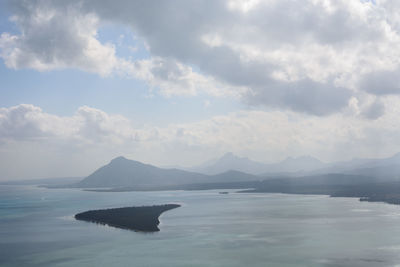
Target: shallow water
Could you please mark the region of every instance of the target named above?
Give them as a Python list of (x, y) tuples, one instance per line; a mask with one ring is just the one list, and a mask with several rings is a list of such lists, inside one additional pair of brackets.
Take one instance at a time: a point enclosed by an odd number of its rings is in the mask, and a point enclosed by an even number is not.
[[(220, 190), (198, 191), (138, 192), (105, 193), (80, 191), (76, 189), (47, 189), (30, 186), (0, 186), (0, 266), (247, 266), (394, 266), (400, 263), (400, 206), (377, 203), (360, 202), (353, 198), (332, 198), (325, 196), (271, 194), (218, 194)], [(72, 215), (85, 210), (116, 207), (159, 204), (178, 203), (183, 207), (168, 211), (161, 216), (160, 233), (140, 233), (74, 220)]]

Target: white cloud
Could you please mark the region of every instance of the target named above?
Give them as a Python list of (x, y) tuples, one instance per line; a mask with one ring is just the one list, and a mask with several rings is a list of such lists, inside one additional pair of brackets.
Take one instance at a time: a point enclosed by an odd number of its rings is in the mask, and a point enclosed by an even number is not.
[(118, 115), (109, 115), (103, 111), (85, 106), (81, 107), (77, 110), (76, 114), (70, 117), (62, 117), (50, 114), (45, 112), (39, 107), (28, 104), (22, 104), (8, 108), (0, 108), (0, 141), (4, 143), (11, 140), (22, 141), (47, 142), (50, 140), (74, 142), (79, 145), (86, 145), (95, 144), (100, 142), (107, 143), (111, 145), (118, 144), (129, 139), (135, 134), (135, 130), (131, 127), (131, 122), (122, 116)]
[[(160, 93), (167, 96), (180, 95), (194, 96), (203, 93), (215, 96), (240, 96), (247, 103), (323, 116), (345, 111), (350, 107), (353, 97), (363, 106), (363, 94), (381, 95), (386, 93), (399, 94), (398, 89), (366, 86), (363, 81), (374, 78), (373, 84), (378, 84), (388, 76), (395, 77), (399, 73), (400, 41), (399, 5), (391, 1), (338, 1), (324, 0), (292, 1), (288, 0), (244, 1), (173, 1), (161, 2), (147, 1), (143, 2), (116, 0), (111, 3), (104, 1), (43, 1), (15, 1), (13, 19), (21, 30), (20, 34), (2, 33), (0, 40), (1, 56), (10, 68), (31, 68), (41, 70), (76, 68), (105, 75), (117, 73), (144, 80), (153, 88), (160, 88)], [(151, 54), (151, 58), (135, 61), (116, 57), (114, 44), (102, 44), (98, 39), (97, 32), (102, 23), (112, 23), (128, 25), (145, 44)]]
[[(19, 29), (17, 33), (3, 32), (0, 36), (0, 55), (8, 68), (19, 69), (27, 68), (44, 71), (72, 68), (105, 76), (112, 75), (143, 80), (149, 85), (150, 91), (167, 97), (209, 95), (204, 103), (205, 108), (214, 102), (211, 97), (236, 97), (255, 110), (239, 111), (201, 121), (164, 127), (149, 125), (139, 129), (127, 118), (85, 106), (80, 108), (71, 116), (63, 117), (48, 113), (36, 106), (24, 104), (0, 109), (0, 174), (0, 178), (10, 175), (25, 177), (60, 175), (60, 171), (66, 175), (85, 175), (114, 156), (123, 155), (136, 159), (157, 164), (194, 164), (229, 151), (263, 161), (272, 161), (303, 154), (311, 154), (325, 160), (333, 160), (357, 157), (387, 156), (398, 151), (400, 146), (399, 104), (400, 46), (400, 5), (396, 1), (320, 0), (296, 1), (287, 0), (181, 1), (131, 1), (125, 0), (105, 1), (91, 0), (60, 1), (46, 0), (11, 1), (12, 20)], [(149, 58), (135, 60), (116, 56), (123, 39), (122, 35), (113, 43), (101, 43), (98, 33), (102, 26), (109, 23), (128, 26), (150, 54)], [(34, 172), (51, 165), (49, 173)], [(26, 164), (26, 169), (17, 167)]]
[(11, 18), (17, 24), (21, 31), (20, 35), (14, 35), (7, 33), (2, 33), (0, 40), (1, 56), (8, 67), (16, 69), (25, 68), (30, 68), (42, 71), (67, 68), (75, 68), (91, 72), (97, 73), (104, 76), (110, 74), (118, 63), (118, 59), (115, 56), (115, 47), (111, 44), (101, 44), (97, 39), (97, 30), (99, 26), (99, 20), (97, 16), (89, 13), (81, 14), (77, 5), (57, 7), (52, 5), (47, 5), (48, 1), (38, 1), (35, 5), (34, 2), (25, 2), (24, 5), (19, 5), (20, 8), (18, 13)]
[(221, 82), (210, 76), (205, 76), (195, 71), (189, 66), (183, 64), (175, 60), (167, 58), (154, 57), (150, 59), (138, 60), (128, 66), (122, 70), (127, 72), (132, 76), (146, 81), (152, 89), (160, 89), (159, 92), (163, 95), (169, 97), (176, 95), (190, 96), (194, 96), (205, 93), (212, 96), (224, 96), (239, 97), (240, 94), (245, 92), (245, 88), (229, 86), (226, 84)]
[[(227, 86), (211, 77), (204, 76), (197, 72), (193, 71), (191, 67), (169, 58), (156, 57), (144, 60), (133, 61), (116, 56), (116, 47), (110, 43), (103, 44), (99, 41), (97, 32), (100, 26), (100, 17), (93, 12), (81, 13), (81, 3), (73, 3), (69, 5), (58, 5), (49, 1), (37, 1), (29, 3), (25, 2), (18, 6), (18, 13), (11, 18), (21, 30), (21, 34), (15, 35), (5, 32), (0, 35), (0, 55), (8, 67), (14, 69), (29, 68), (41, 71), (45, 71), (69, 68), (76, 68), (84, 71), (93, 72), (103, 76), (107, 76), (113, 73), (145, 80), (153, 88), (160, 89), (160, 93), (166, 96), (179, 95), (193, 96), (203, 92), (216, 96), (239, 94), (226, 89)], [(121, 42), (121, 37), (115, 42)]]
[[(113, 3), (113, 11), (107, 4), (96, 2), (86, 2), (85, 7), (90, 10), (109, 20), (116, 20), (130, 25), (146, 42), (151, 53), (156, 56), (170, 58), (197, 66), (202, 72), (232, 86), (233, 90), (244, 87), (250, 92), (242, 95), (247, 102), (319, 115), (325, 115), (344, 110), (352, 96), (358, 98), (358, 81), (372, 72), (391, 69), (398, 65), (399, 49), (393, 49), (399, 46), (399, 37), (389, 18), (395, 16), (383, 5), (357, 1), (308, 1), (304, 2), (286, 1), (218, 1), (189, 4), (179, 1), (174, 1), (156, 5), (150, 1), (143, 5), (122, 0)], [(252, 101), (254, 95), (258, 101)], [(304, 98), (308, 101), (305, 105)]]
[(71, 130), (71, 128), (64, 128), (63, 123), (59, 117), (44, 113), (40, 108), (32, 105), (24, 104), (12, 107), (0, 109), (0, 140), (4, 141), (6, 139), (31, 140), (45, 138), (51, 136), (61, 136)]
[[(191, 165), (199, 163), (229, 151), (261, 161), (268, 162), (278, 161), (288, 156), (312, 155), (326, 161), (350, 159), (354, 157), (371, 157), (388, 156), (399, 151), (400, 143), (400, 123), (398, 119), (400, 110), (397, 104), (400, 98), (382, 98), (377, 102), (372, 101), (366, 113), (356, 117), (339, 114), (324, 117), (306, 116), (293, 112), (269, 111), (241, 111), (222, 116), (216, 116), (206, 120), (182, 124), (171, 124), (165, 127), (150, 125), (140, 128), (133, 127), (134, 122), (120, 115), (110, 115), (103, 111), (85, 106), (78, 109), (76, 113), (67, 117), (63, 117), (48, 113), (36, 106), (24, 104), (12, 107), (0, 109), (0, 179), (11, 178), (6, 175), (23, 178), (43, 176), (86, 175), (115, 156), (124, 155), (130, 158), (159, 165)], [(380, 108), (381, 101), (386, 105), (386, 113), (380, 117), (376, 115)], [(373, 118), (374, 120), (364, 119), (364, 116)]]

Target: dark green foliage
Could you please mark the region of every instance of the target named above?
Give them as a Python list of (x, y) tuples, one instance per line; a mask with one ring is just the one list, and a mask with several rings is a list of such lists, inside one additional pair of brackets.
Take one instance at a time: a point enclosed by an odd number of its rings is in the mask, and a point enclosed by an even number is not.
[(151, 232), (159, 231), (158, 226), (159, 222), (158, 218), (163, 212), (168, 210), (180, 207), (180, 205), (176, 204), (168, 204), (164, 205), (151, 206), (133, 207), (129, 207), (117, 208), (98, 210), (93, 210), (80, 213), (75, 215), (75, 219), (80, 220), (97, 223), (103, 224), (119, 228), (132, 230), (136, 231)]

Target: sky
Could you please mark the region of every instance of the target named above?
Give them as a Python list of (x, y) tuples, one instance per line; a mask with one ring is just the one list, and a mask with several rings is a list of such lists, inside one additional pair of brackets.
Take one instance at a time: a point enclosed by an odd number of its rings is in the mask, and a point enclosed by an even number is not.
[(11, 180), (50, 177), (85, 176), (118, 155), (159, 166), (193, 166), (228, 152), (262, 162), (275, 162), (291, 157), (310, 155), (326, 162), (365, 158), (388, 157), (400, 151), (400, 1), (391, 0), (307, 0), (303, 1), (281, 0), (198, 0), (142, 1), (120, 0), (57, 0), (0, 0), (0, 180)]

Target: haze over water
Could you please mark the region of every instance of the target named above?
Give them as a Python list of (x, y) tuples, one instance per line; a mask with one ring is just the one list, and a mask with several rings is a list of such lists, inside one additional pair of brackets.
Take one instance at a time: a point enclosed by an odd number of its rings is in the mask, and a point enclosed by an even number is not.
[[(224, 196), (215, 190), (203, 191), (130, 192), (116, 193), (87, 192), (73, 189), (47, 189), (28, 186), (0, 186), (0, 266), (110, 266), (141, 266), (338, 266), (393, 266), (400, 261), (400, 207), (388, 204), (361, 202), (354, 198), (332, 198), (325, 196), (271, 194), (247, 194), (231, 193)], [(179, 202), (183, 206), (161, 215), (160, 232), (149, 234), (141, 233), (73, 220), (73, 215), (82, 211), (101, 208), (158, 204)]]

